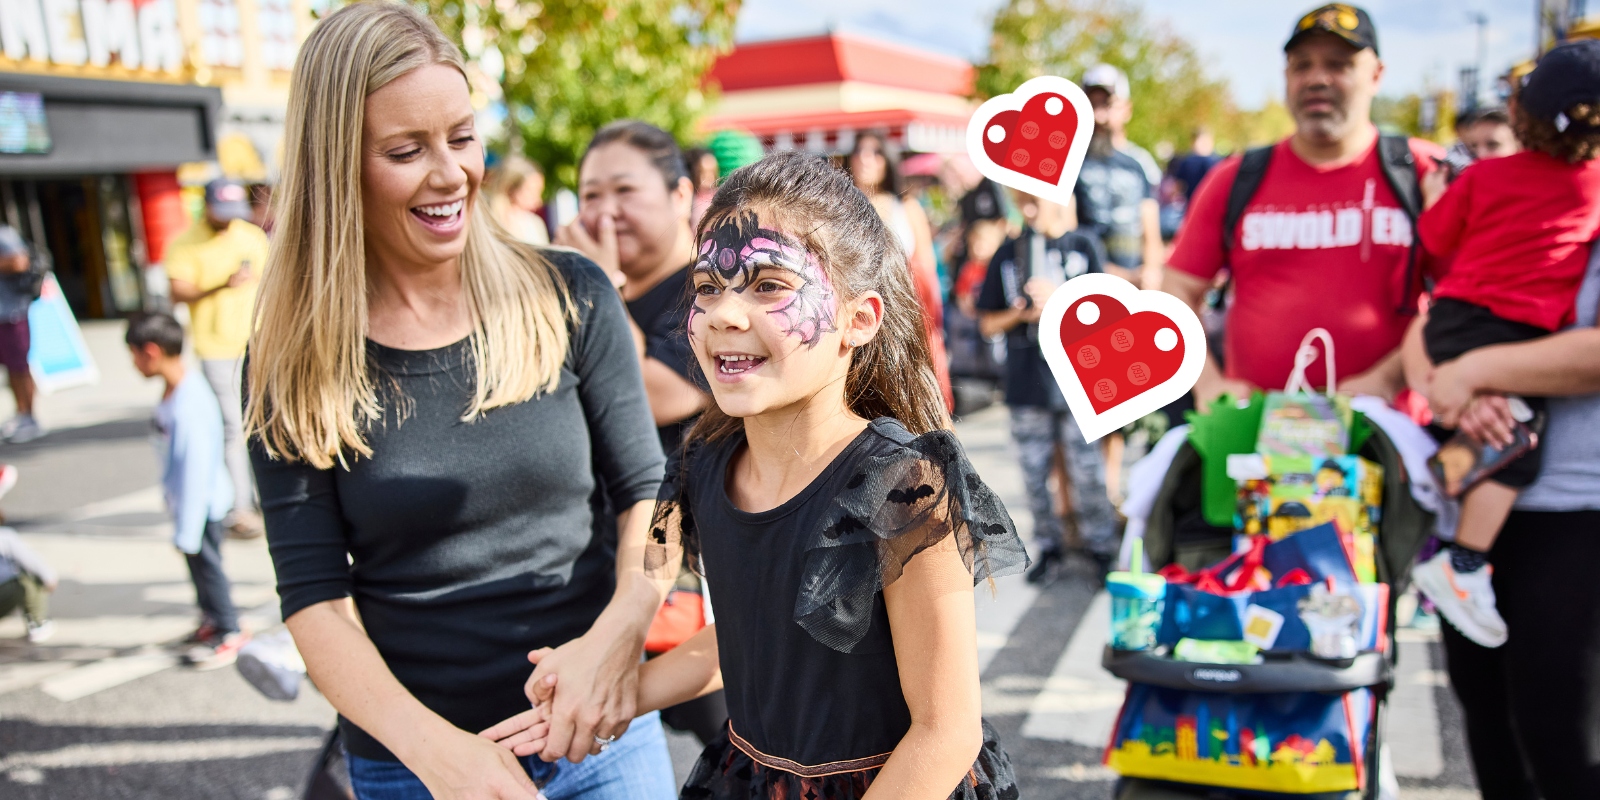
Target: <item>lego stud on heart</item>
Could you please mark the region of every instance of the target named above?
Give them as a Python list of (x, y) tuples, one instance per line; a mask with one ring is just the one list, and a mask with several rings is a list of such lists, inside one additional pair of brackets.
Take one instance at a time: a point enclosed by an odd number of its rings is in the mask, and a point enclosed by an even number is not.
[(1064, 205), (1070, 200), (1093, 130), (1093, 112), (1085, 93), (1073, 82), (1052, 75), (1029, 79), (1012, 93), (994, 97), (982, 104), (968, 122), (967, 141), (969, 155), (982, 174), (1000, 184)]
[(1043, 354), (1085, 439), (1092, 442), (1170, 404), (1192, 389), (1203, 368), (1206, 351), (1205, 332), (1193, 310), (1176, 297), (1159, 291), (1140, 290), (1121, 278), (1099, 273), (1078, 276), (1059, 287), (1047, 301), (1039, 322), (1039, 339)]

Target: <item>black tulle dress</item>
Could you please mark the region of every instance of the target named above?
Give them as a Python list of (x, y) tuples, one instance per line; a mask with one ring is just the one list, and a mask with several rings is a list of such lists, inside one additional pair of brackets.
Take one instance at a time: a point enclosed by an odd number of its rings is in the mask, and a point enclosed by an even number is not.
[[(681, 554), (705, 576), (716, 612), (717, 636), (730, 721), (723, 735), (706, 748), (681, 792), (684, 799), (779, 798), (786, 800), (846, 800), (862, 796), (912, 722), (902, 691), (882, 592), (914, 554), (952, 535), (976, 582), (1022, 570), (1028, 561), (1008, 514), (971, 466), (952, 434), (941, 430), (915, 437), (893, 418), (873, 421), (807, 488), (777, 508), (757, 513), (740, 512), (729, 500), (724, 486), (730, 460), (745, 444), (742, 432), (716, 442), (692, 444), (680, 463), (669, 465), (651, 534), (647, 569), (675, 571)], [(966, 800), (1009, 800), (1018, 796), (1013, 770), (987, 722), (982, 751), (951, 797)]]

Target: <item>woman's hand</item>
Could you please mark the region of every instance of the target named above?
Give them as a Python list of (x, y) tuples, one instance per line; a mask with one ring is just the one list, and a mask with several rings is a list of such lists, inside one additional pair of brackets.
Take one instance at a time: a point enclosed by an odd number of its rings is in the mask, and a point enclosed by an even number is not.
[(608, 215), (602, 215), (597, 224), (597, 235), (592, 237), (584, 226), (581, 218), (559, 228), (553, 243), (578, 250), (593, 261), (605, 271), (615, 287), (619, 288), (627, 281), (620, 268), (620, 259), (614, 219)]
[(585, 635), (553, 650), (530, 653), (530, 659), (538, 666), (526, 685), (530, 702), (537, 705), (545, 689), (540, 683), (551, 675), (558, 678), (560, 689), (553, 698), (548, 718), (549, 730), (539, 757), (550, 763), (565, 757), (569, 762), (578, 763), (598, 750), (597, 738), (619, 737), (626, 731), (634, 716), (637, 704), (639, 659), (642, 652), (642, 639), (613, 629), (601, 620)]
[[(518, 757), (530, 756), (543, 751), (549, 732), (557, 675), (551, 674), (537, 680), (529, 680), (526, 691), (534, 707), (479, 733), (480, 737), (486, 738), (509, 750)], [(553, 650), (548, 647), (528, 653), (529, 661), (536, 665)]]
[(1435, 419), (1443, 427), (1454, 428), (1458, 418), (1481, 389), (1473, 369), (1472, 354), (1468, 354), (1436, 366), (1428, 379), (1426, 396)]
[(1451, 420), (1459, 431), (1480, 442), (1501, 448), (1509, 447), (1514, 442), (1513, 431), (1517, 423), (1505, 398), (1499, 395), (1480, 395), (1471, 400), (1457, 419)]
[(441, 736), (430, 739), (426, 755), (413, 759), (406, 764), (422, 782), (436, 800), (535, 800), (540, 797), (538, 789), (511, 751), (481, 737), (452, 728)]

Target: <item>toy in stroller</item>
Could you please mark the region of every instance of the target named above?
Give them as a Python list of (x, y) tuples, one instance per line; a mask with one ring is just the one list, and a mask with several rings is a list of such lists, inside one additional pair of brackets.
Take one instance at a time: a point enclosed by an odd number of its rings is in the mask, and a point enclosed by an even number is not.
[[(1376, 800), (1385, 708), (1395, 669), (1393, 623), (1396, 600), (1407, 586), (1412, 562), (1433, 527), (1433, 516), (1415, 502), (1401, 456), (1386, 433), (1331, 396), (1274, 394), (1243, 407), (1228, 405), (1196, 423), (1168, 466), (1143, 530), (1142, 551), (1167, 580), (1164, 592), (1149, 575), (1112, 574), (1114, 607), (1120, 594), (1141, 602), (1149, 628), (1141, 636), (1118, 630), (1115, 607), (1112, 644), (1103, 655), (1103, 667), (1130, 684), (1106, 753), (1106, 764), (1122, 775), (1114, 794), (1120, 800), (1284, 796)], [(1312, 453), (1284, 452), (1272, 426), (1286, 416), (1314, 423), (1326, 411), (1343, 427), (1338, 436), (1294, 440)], [(1213, 466), (1231, 454), (1239, 485)], [(1224, 445), (1212, 422), (1245, 434)], [(1290, 425), (1303, 435), (1316, 424)]]

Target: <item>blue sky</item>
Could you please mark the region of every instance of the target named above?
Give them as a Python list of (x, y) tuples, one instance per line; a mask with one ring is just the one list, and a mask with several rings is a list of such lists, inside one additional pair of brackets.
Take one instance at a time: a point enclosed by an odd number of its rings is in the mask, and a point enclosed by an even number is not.
[[(1364, 5), (1378, 28), (1381, 53), (1386, 64), (1385, 93), (1398, 94), (1420, 91), (1427, 85), (1456, 87), (1458, 69), (1476, 58), (1476, 30), (1467, 13), (1481, 11), (1489, 17), (1488, 66), (1492, 74), (1532, 54), (1533, 0), (1367, 0)], [(983, 58), (987, 45), (988, 22), (1000, 0), (745, 0), (737, 31), (740, 39), (767, 39), (818, 33), (830, 27), (909, 43), (974, 60)], [(1164, 22), (1195, 45), (1212, 72), (1228, 80), (1241, 107), (1256, 108), (1269, 96), (1282, 96), (1282, 44), (1296, 18), (1317, 3), (1282, 0), (1141, 0), (1149, 17)]]

